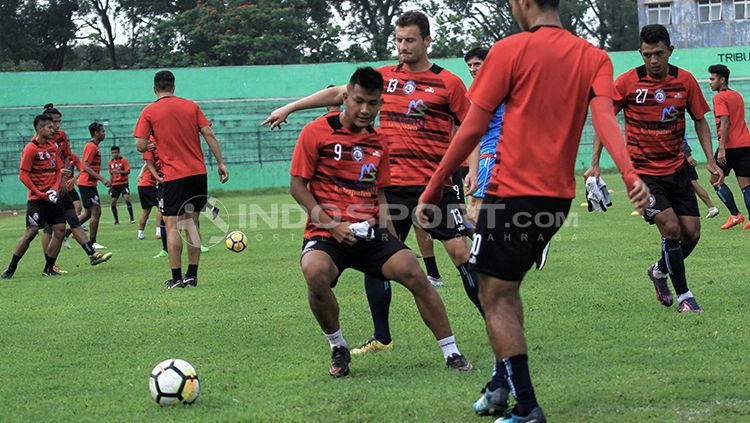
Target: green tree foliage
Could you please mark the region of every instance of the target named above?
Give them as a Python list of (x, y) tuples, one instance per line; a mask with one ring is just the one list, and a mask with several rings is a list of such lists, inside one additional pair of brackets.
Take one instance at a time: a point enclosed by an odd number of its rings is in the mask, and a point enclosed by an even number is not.
[(638, 49), (638, 35), (639, 31), (636, 0), (582, 0), (581, 2), (586, 14), (580, 14), (574, 17), (576, 28), (581, 35), (594, 40), (599, 47), (614, 51), (633, 50)]

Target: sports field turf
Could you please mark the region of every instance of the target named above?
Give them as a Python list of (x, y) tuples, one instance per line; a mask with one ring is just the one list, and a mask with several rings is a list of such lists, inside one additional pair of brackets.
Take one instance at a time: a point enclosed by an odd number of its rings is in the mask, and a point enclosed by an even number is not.
[[(284, 218), (258, 219), (257, 209), (280, 211), (294, 202), (287, 194), (217, 195), (230, 215), (229, 227), (246, 231), (251, 243), (246, 251), (237, 255), (218, 245), (202, 256), (198, 288), (165, 291), (163, 283), (169, 276), (167, 260), (151, 258), (161, 249), (149, 222), (146, 241), (137, 241), (135, 224), (113, 225), (110, 210), (105, 208), (98, 241), (115, 254), (111, 261), (92, 269), (80, 247), (63, 251), (58, 264), (70, 274), (54, 279), (39, 276), (44, 263), (37, 238), (11, 281), (0, 281), (0, 421), (322, 421), (360, 421), (491, 422), (490, 417), (474, 417), (470, 407), (491, 372), (492, 360), (482, 321), (465, 295), (458, 276), (441, 247), (436, 246), (446, 286), (440, 288), (461, 350), (472, 360), (478, 370), (464, 374), (445, 369), (439, 347), (422, 323), (406, 289), (395, 288), (391, 319), (396, 348), (392, 352), (353, 358), (350, 377), (335, 381), (326, 374), (330, 351), (307, 305), (306, 288), (297, 262), (302, 241), (302, 226), (285, 227)], [(551, 422), (750, 421), (750, 329), (748, 250), (750, 231), (717, 229), (728, 216), (725, 208), (717, 219), (703, 220), (702, 241), (687, 262), (689, 283), (706, 314), (685, 316), (659, 305), (644, 270), (656, 259), (660, 241), (655, 229), (630, 213), (619, 177), (607, 176), (616, 206), (605, 214), (589, 214), (580, 205), (583, 194), (574, 201), (570, 223), (554, 240), (547, 269), (530, 272), (523, 286), (532, 375), (540, 402)], [(195, 366), (201, 379), (201, 394), (194, 406), (162, 409), (152, 401), (147, 387), (150, 369), (165, 358), (183, 358)], [(360, 274), (350, 270), (343, 275), (335, 291), (340, 303), (342, 327), (350, 346), (368, 339), (372, 329)], [(0, 219), (0, 264), (4, 268), (25, 221), (23, 214)], [(217, 234), (220, 230), (203, 218), (203, 234)], [(741, 204), (735, 179), (729, 182)], [(289, 220), (299, 223), (301, 214), (295, 211)], [(121, 203), (120, 219), (127, 213)]]

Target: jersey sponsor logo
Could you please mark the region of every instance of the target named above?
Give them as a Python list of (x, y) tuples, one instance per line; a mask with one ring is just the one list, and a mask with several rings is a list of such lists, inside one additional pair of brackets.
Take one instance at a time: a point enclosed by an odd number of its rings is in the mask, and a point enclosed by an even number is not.
[(335, 176), (331, 176), (331, 180), (336, 184), (335, 191), (344, 193), (348, 195), (362, 197), (368, 197), (373, 193), (377, 191), (377, 187), (368, 181), (353, 180), (341, 178)]
[(376, 180), (377, 176), (377, 169), (375, 164), (371, 163), (367, 163), (362, 165), (360, 172), (360, 176), (359, 181), (364, 182), (372, 182)]
[(414, 117), (420, 117), (424, 116), (427, 109), (427, 107), (422, 99), (417, 99), (419, 100), (414, 100), (410, 101), (407, 110), (407, 115)]
[(655, 99), (658, 103), (662, 103), (666, 100), (667, 96), (664, 90), (660, 89), (654, 93), (654, 97)]
[(382, 155), (382, 153), (381, 152), (376, 150), (371, 154), (375, 157), (381, 157)]
[(676, 99), (681, 99), (683, 97), (682, 94), (683, 93), (677, 93), (675, 96)]
[(424, 91), (427, 93), (433, 93), (435, 92), (434, 88), (430, 87), (427, 87)]
[(354, 146), (352, 150), (352, 157), (354, 161), (360, 162), (362, 161), (364, 157), (364, 153), (361, 147), (357, 146)]
[(676, 120), (677, 120), (679, 112), (678, 111), (676, 107), (672, 106), (663, 109), (661, 122), (672, 122)]
[(404, 94), (409, 95), (413, 93), (416, 89), (416, 83), (413, 81), (407, 81), (404, 85), (404, 86), (403, 90)]

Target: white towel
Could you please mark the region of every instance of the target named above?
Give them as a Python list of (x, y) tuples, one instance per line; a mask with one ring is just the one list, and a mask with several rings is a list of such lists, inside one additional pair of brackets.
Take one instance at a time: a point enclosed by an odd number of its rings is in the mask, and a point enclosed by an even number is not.
[(348, 226), (351, 232), (355, 237), (366, 240), (371, 240), (375, 238), (375, 231), (368, 221), (361, 221), (363, 222), (353, 223)]
[(587, 178), (585, 185), (589, 212), (606, 212), (609, 207), (611, 207), (612, 203), (611, 197), (607, 188), (606, 184), (602, 178), (597, 179), (592, 176)]

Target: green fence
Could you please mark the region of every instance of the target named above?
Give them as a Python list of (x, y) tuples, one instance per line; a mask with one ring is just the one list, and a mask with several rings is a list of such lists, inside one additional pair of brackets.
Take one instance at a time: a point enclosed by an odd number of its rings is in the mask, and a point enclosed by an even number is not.
[[(276, 107), (331, 84), (344, 84), (357, 64), (335, 63), (317, 65), (261, 66), (175, 69), (177, 94), (197, 101), (213, 123), (232, 175), (226, 189), (246, 189), (287, 186), (289, 161), (297, 135), (304, 124), (323, 113), (323, 109), (294, 114), (284, 129), (271, 131), (258, 125)], [(0, 204), (18, 204), (25, 201), (25, 189), (18, 179), (17, 170), (22, 148), (34, 132), (31, 123), (43, 104), (53, 102), (63, 114), (63, 129), (69, 134), (74, 152), (80, 153), (89, 137), (87, 127), (93, 120), (105, 123), (108, 138), (101, 144), (104, 158), (112, 145), (119, 145), (124, 155), (134, 164), (139, 163), (131, 133), (142, 108), (155, 98), (151, 89), (154, 70), (32, 73), (0, 73)], [(707, 78), (706, 68), (711, 64), (724, 62), (733, 72), (733, 88), (750, 95), (750, 62), (739, 61), (745, 48), (705, 49), (676, 50), (671, 62), (690, 71), (699, 79)], [(637, 51), (611, 54), (616, 75), (641, 64)], [(580, 169), (589, 163), (593, 133), (591, 125), (587, 121), (577, 162)], [(457, 74), (469, 85), (471, 80), (462, 59), (435, 59), (436, 63)], [(712, 98), (706, 83), (701, 83), (707, 98)], [(218, 185), (217, 178), (209, 178), (212, 189)], [(211, 173), (212, 159), (204, 145)], [(696, 147), (694, 132), (690, 132), (691, 142)], [(606, 156), (603, 165), (612, 165)], [(702, 154), (696, 150), (696, 156), (702, 159)], [(130, 185), (135, 186), (134, 176)]]

